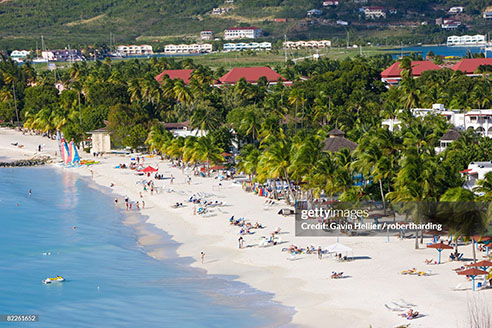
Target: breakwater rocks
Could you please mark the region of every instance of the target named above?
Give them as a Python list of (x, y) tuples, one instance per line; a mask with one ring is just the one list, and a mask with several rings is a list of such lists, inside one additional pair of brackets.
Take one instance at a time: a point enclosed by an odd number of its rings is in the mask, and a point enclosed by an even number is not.
[(39, 158), (20, 160), (4, 162), (0, 162), (0, 167), (20, 167), (37, 166), (46, 164), (49, 160), (49, 157), (45, 158)]

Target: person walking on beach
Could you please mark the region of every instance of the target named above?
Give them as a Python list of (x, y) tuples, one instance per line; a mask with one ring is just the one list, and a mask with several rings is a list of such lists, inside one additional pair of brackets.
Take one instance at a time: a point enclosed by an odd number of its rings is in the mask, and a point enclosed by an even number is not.
[(145, 207), (145, 203), (142, 199), (142, 209), (146, 208)]
[(174, 177), (171, 173), (170, 184), (173, 184), (174, 178)]
[(205, 254), (204, 252), (201, 252), (201, 263), (204, 264), (204, 260)]
[(196, 209), (197, 211), (196, 206), (197, 205), (194, 205), (193, 210), (193, 215), (196, 215)]
[(321, 261), (322, 257), (322, 251), (320, 245), (317, 250), (318, 259), (320, 259)]
[(243, 246), (243, 244), (244, 240), (242, 236), (240, 236), (238, 240), (239, 244), (239, 248), (240, 250)]

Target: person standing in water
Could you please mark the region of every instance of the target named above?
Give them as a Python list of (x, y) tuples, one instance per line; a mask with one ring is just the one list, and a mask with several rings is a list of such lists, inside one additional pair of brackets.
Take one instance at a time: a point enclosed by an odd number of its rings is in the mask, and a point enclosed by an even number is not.
[(32, 190), (30, 188), (28, 192), (29, 198), (30, 198), (32, 194)]

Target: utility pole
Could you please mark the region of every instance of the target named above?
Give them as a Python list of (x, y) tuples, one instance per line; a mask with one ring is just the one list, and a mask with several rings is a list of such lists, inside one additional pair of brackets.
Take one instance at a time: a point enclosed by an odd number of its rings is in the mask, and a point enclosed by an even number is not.
[(15, 84), (14, 81), (12, 81), (13, 93), (14, 102), (15, 112), (16, 110), (17, 126), (18, 126), (20, 121), (19, 119), (19, 115), (17, 106), (16, 99)]
[(349, 38), (349, 32), (347, 29), (347, 48), (349, 48), (349, 43), (350, 45)]
[(284, 34), (284, 47), (283, 45), (284, 49), (284, 61), (287, 62), (287, 55), (286, 40), (287, 42), (286, 34)]

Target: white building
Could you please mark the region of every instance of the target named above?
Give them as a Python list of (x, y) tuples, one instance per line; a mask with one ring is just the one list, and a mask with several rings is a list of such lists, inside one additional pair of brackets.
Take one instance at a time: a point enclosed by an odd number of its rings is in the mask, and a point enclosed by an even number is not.
[(487, 7), (484, 11), (483, 16), (484, 19), (492, 19), (492, 6)]
[(320, 41), (315, 40), (311, 40), (309, 41), (289, 41), (283, 42), (283, 47), (289, 49), (311, 48), (322, 48), (331, 47), (331, 41), (329, 40), (318, 40)]
[(224, 31), (224, 39), (227, 40), (241, 39), (244, 38), (249, 39), (253, 39), (261, 36), (262, 32), (263, 31), (259, 28), (255, 27), (237, 27), (233, 28), (229, 28)]
[(467, 169), (459, 172), (466, 178), (465, 184), (462, 186), (468, 189), (471, 190), (477, 186), (477, 180), (481, 180), (485, 178), (485, 174), (492, 171), (492, 162), (472, 162), (468, 165)]
[(447, 38), (447, 46), (457, 46), (476, 45), (483, 45), (487, 44), (486, 35), (482, 35), (476, 34), (478, 35), (466, 35), (458, 36), (454, 35)]
[(455, 7), (451, 7), (448, 12), (448, 13), (453, 14), (461, 13), (464, 12), (465, 8), (461, 6), (457, 6)]
[(456, 20), (450, 19), (444, 19), (441, 25), (442, 30), (443, 29), (450, 30), (454, 30), (458, 28), (461, 24), (461, 22)]
[(91, 142), (92, 144), (90, 152), (93, 154), (96, 153), (106, 153), (111, 152), (111, 143), (110, 134), (106, 127), (92, 131), (88, 132), (87, 133), (91, 135)]
[(214, 38), (214, 32), (210, 30), (205, 30), (200, 32), (200, 39), (203, 40), (213, 40)]
[(220, 7), (218, 8), (213, 8), (212, 13), (212, 15), (221, 15), (226, 13), (232, 10), (234, 8), (228, 7)]
[(203, 53), (208, 53), (212, 52), (212, 44), (208, 43), (199, 44), (197, 43), (195, 44), (183, 44), (173, 45), (175, 44), (166, 45), (164, 48), (164, 53), (167, 54), (180, 54)]
[(373, 19), (386, 18), (386, 12), (385, 12), (383, 7), (363, 7), (362, 9), (361, 7), (361, 12), (363, 12), (366, 19)]
[(26, 50), (15, 50), (11, 52), (10, 56), (14, 61), (21, 62), (25, 61), (30, 54), (30, 51)]
[(263, 42), (259, 43), (255, 42), (250, 42), (252, 43), (225, 43), (223, 46), (223, 51), (234, 51), (253, 50), (271, 50), (272, 46), (270, 42)]
[(151, 45), (119, 45), (115, 48), (117, 52), (122, 54), (123, 55), (148, 55), (153, 54), (153, 50)]
[[(442, 104), (434, 104), (431, 109), (425, 109), (419, 108), (415, 109), (411, 109), (412, 114), (417, 117), (424, 116), (430, 114), (437, 115), (441, 115), (445, 117), (449, 123), (457, 129), (462, 131), (471, 129), (482, 136), (492, 138), (492, 109), (475, 109), (470, 111), (464, 112), (460, 110), (453, 110), (445, 109)], [(392, 131), (399, 130), (402, 122), (397, 118), (393, 118), (389, 119), (382, 120), (382, 125)]]

